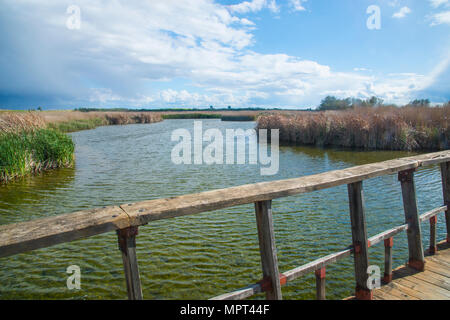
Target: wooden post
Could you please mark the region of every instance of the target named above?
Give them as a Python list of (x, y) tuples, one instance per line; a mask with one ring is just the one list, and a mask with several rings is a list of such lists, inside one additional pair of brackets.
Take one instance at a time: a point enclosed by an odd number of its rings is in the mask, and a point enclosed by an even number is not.
[(392, 280), (392, 256), (393, 240), (393, 236), (389, 238), (384, 240), (385, 252), (385, 266), (384, 273), (383, 282), (387, 284), (391, 282)]
[(437, 216), (433, 216), (435, 217), (430, 218), (430, 242), (429, 253), (432, 255), (436, 254), (437, 250), (436, 230), (437, 218)]
[(398, 177), (401, 184), (405, 217), (405, 220), (408, 225), (407, 233), (409, 254), (409, 260), (408, 264), (410, 267), (419, 271), (424, 271), (425, 264), (420, 222), (417, 206), (416, 193), (414, 179), (414, 169), (403, 171), (398, 173)]
[(443, 195), (444, 203), (447, 207), (447, 209), (445, 213), (446, 222), (447, 234), (447, 243), (450, 243), (450, 162), (446, 162), (441, 164), (441, 171), (442, 183)]
[(136, 236), (138, 233), (138, 227), (129, 227), (121, 230), (117, 230), (118, 237), (119, 247), (122, 253), (123, 262), (127, 288), (128, 296), (130, 300), (143, 300), (138, 266), (136, 251)]
[(326, 273), (326, 269), (327, 268), (323, 267), (321, 269), (315, 270), (316, 284), (316, 299), (319, 300), (326, 300), (326, 285), (325, 287), (326, 281), (325, 282)]
[(279, 275), (277, 256), (274, 233), (271, 203), (270, 199), (269, 201), (263, 201), (255, 203), (256, 220), (257, 224), (260, 251), (263, 277), (263, 281), (267, 279), (270, 281), (270, 287), (266, 291), (266, 298), (269, 300), (281, 300), (282, 298), (280, 279), (280, 273)]
[(369, 289), (367, 284), (368, 276), (369, 259), (368, 254), (368, 241), (365, 217), (364, 199), (363, 192), (362, 182), (356, 182), (348, 185), (348, 189), (350, 212), (353, 244), (354, 250), (354, 264), (355, 268), (356, 290), (355, 297), (359, 300), (373, 300), (373, 292)]

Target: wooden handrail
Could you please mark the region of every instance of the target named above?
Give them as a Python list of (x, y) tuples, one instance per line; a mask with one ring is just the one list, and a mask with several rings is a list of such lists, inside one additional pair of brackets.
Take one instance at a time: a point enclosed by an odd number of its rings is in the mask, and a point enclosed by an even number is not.
[[(309, 273), (319, 270), (350, 256), (354, 251), (353, 246), (349, 246), (341, 251), (320, 258), (280, 274), (283, 276), (290, 282)], [(263, 292), (260, 284), (257, 283), (229, 293), (227, 293), (211, 298), (211, 300), (239, 300), (247, 298), (259, 293)], [(405, 224), (400, 226), (395, 227), (369, 238), (370, 247), (374, 246), (382, 241), (390, 238), (408, 229), (408, 225)], [(420, 216), (420, 220), (423, 221), (430, 219), (447, 210), (446, 205), (432, 210)]]
[(151, 221), (171, 218), (221, 209), (260, 201), (271, 200), (338, 186), (432, 164), (450, 162), (450, 151), (435, 153), (365, 165), (293, 179), (260, 183), (164, 199), (159, 199), (78, 212), (13, 224), (0, 226), (0, 257), (3, 257), (54, 245), (133, 226), (141, 226)]
[[(271, 200), (348, 184), (353, 223), (353, 239), (358, 245), (359, 262), (355, 264), (356, 272), (360, 284), (364, 285), (364, 268), (367, 264), (367, 248), (411, 227), (414, 238), (409, 239), (410, 255), (412, 249), (415, 258), (420, 260), (420, 221), (433, 218), (440, 212), (446, 212), (447, 229), (449, 228), (450, 178), (450, 151), (439, 152), (381, 162), (292, 179), (259, 183), (164, 199), (159, 199), (70, 213), (47, 218), (0, 226), (0, 257), (8, 256), (117, 230), (123, 256), (129, 297), (133, 299), (142, 298), (136, 257), (134, 253), (136, 228), (152, 221), (177, 217), (221, 209), (255, 202), (263, 272), (266, 278), (262, 280), (269, 284), (270, 294), (266, 297), (274, 299), (281, 299), (281, 292), (278, 285), (279, 281), (290, 281), (308, 272), (312, 272), (351, 254), (354, 250), (355, 244), (344, 250), (279, 275), (270, 206)], [(394, 173), (401, 173), (406, 219), (415, 222), (386, 231), (368, 240), (365, 228), (364, 206), (361, 181)], [(419, 217), (417, 213), (413, 175), (414, 170), (420, 167), (435, 164), (441, 164), (445, 205)], [(233, 293), (216, 297), (226, 299), (245, 298), (265, 290), (261, 282)], [(317, 295), (324, 299), (324, 269), (317, 282), (322, 285)], [(133, 229), (133, 235), (123, 231)]]

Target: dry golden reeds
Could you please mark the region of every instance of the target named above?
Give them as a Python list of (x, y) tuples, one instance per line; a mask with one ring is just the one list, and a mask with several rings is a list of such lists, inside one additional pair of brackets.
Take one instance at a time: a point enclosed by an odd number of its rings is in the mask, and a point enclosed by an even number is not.
[(0, 119), (0, 133), (17, 133), (23, 131), (28, 131), (43, 128), (47, 125), (44, 120), (37, 112), (6, 112), (1, 114)]
[(439, 107), (406, 107), (400, 108), (394, 107), (360, 108), (342, 111), (333, 111), (306, 113), (299, 115), (287, 115), (277, 114), (262, 116), (258, 119), (258, 129), (279, 129), (281, 142), (304, 145), (329, 146), (378, 150), (441, 150), (448, 149), (450, 144), (450, 104)]

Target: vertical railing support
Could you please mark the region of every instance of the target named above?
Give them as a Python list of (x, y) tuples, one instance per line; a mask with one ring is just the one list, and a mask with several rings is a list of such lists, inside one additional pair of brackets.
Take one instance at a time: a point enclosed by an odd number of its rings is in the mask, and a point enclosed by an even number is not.
[(383, 281), (386, 285), (392, 281), (392, 256), (393, 240), (393, 236), (389, 238), (384, 240), (385, 254), (385, 264)]
[(327, 268), (323, 267), (315, 271), (316, 283), (316, 299), (319, 300), (326, 300), (326, 269)]
[(136, 236), (138, 233), (138, 227), (130, 227), (123, 229), (117, 231), (119, 246), (120, 251), (122, 252), (122, 256), (128, 296), (130, 300), (143, 300), (138, 265), (136, 253)]
[(272, 211), (271, 205), (272, 201), (267, 201), (255, 202), (256, 221), (257, 223), (258, 235), (261, 261), (263, 276), (263, 280), (270, 280), (270, 287), (266, 291), (266, 298), (269, 300), (281, 300), (282, 298), (279, 269), (278, 268), (277, 254), (275, 242), (273, 222)]
[(437, 222), (437, 216), (433, 216), (435, 217), (430, 218), (430, 242), (429, 253), (432, 255), (436, 254), (437, 250), (436, 228)]
[(442, 184), (444, 203), (447, 207), (447, 209), (445, 213), (446, 222), (447, 234), (447, 243), (450, 243), (450, 162), (446, 162), (441, 164), (441, 170)]
[(354, 264), (355, 268), (356, 290), (355, 297), (359, 300), (373, 300), (373, 292), (369, 289), (367, 284), (368, 276), (369, 259), (368, 254), (368, 241), (365, 216), (363, 189), (362, 182), (360, 181), (348, 185), (348, 189), (350, 212), (353, 244), (354, 250)]
[(409, 254), (409, 260), (408, 264), (410, 267), (419, 271), (424, 271), (425, 266), (424, 253), (422, 241), (421, 228), (417, 206), (416, 193), (414, 179), (414, 173), (415, 169), (411, 169), (409, 170), (398, 172), (398, 178), (401, 183), (403, 202), (405, 216), (405, 220), (408, 225), (407, 233)]

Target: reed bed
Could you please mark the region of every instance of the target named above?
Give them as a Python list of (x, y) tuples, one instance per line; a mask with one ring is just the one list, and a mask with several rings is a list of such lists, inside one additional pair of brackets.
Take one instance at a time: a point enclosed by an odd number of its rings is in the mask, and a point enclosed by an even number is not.
[(104, 125), (121, 125), (137, 123), (151, 123), (163, 120), (159, 114), (139, 112), (104, 112), (86, 113), (66, 111), (52, 111), (48, 112), (1, 112), (0, 117), (0, 183), (6, 183), (17, 178), (47, 170), (73, 166), (74, 160), (74, 144), (70, 136), (65, 133), (82, 130), (91, 129)]
[(45, 128), (46, 124), (45, 120), (41, 116), (36, 113), (32, 112), (28, 112), (24, 113), (20, 112), (3, 112), (0, 117), (0, 134), (15, 133)]
[(223, 116), (221, 114), (209, 113), (174, 113), (169, 114), (164, 114), (162, 115), (163, 119), (219, 119)]
[(58, 112), (52, 112), (44, 113), (43, 117), (48, 126), (63, 132), (72, 132), (91, 129), (101, 126), (108, 125), (118, 125), (152, 123), (162, 121), (161, 115), (147, 112), (92, 112), (92, 113), (65, 111)]
[(74, 145), (72, 139), (64, 133), (48, 128), (43, 118), (35, 113), (4, 113), (0, 119), (0, 183), (6, 183), (12, 180), (29, 174), (51, 169), (72, 166), (74, 161)]
[(300, 115), (283, 115), (279, 114), (265, 115), (258, 118), (258, 129), (280, 129), (280, 142), (299, 145), (311, 145), (324, 147), (329, 146), (333, 147), (356, 148), (374, 150), (405, 150), (409, 151), (430, 150), (445, 150), (450, 148), (450, 104), (439, 107), (398, 107), (359, 108), (342, 111), (331, 111), (312, 113), (304, 113)]
[(222, 121), (232, 121), (243, 122), (254, 121), (256, 120), (256, 116), (252, 115), (223, 115), (221, 118)]

